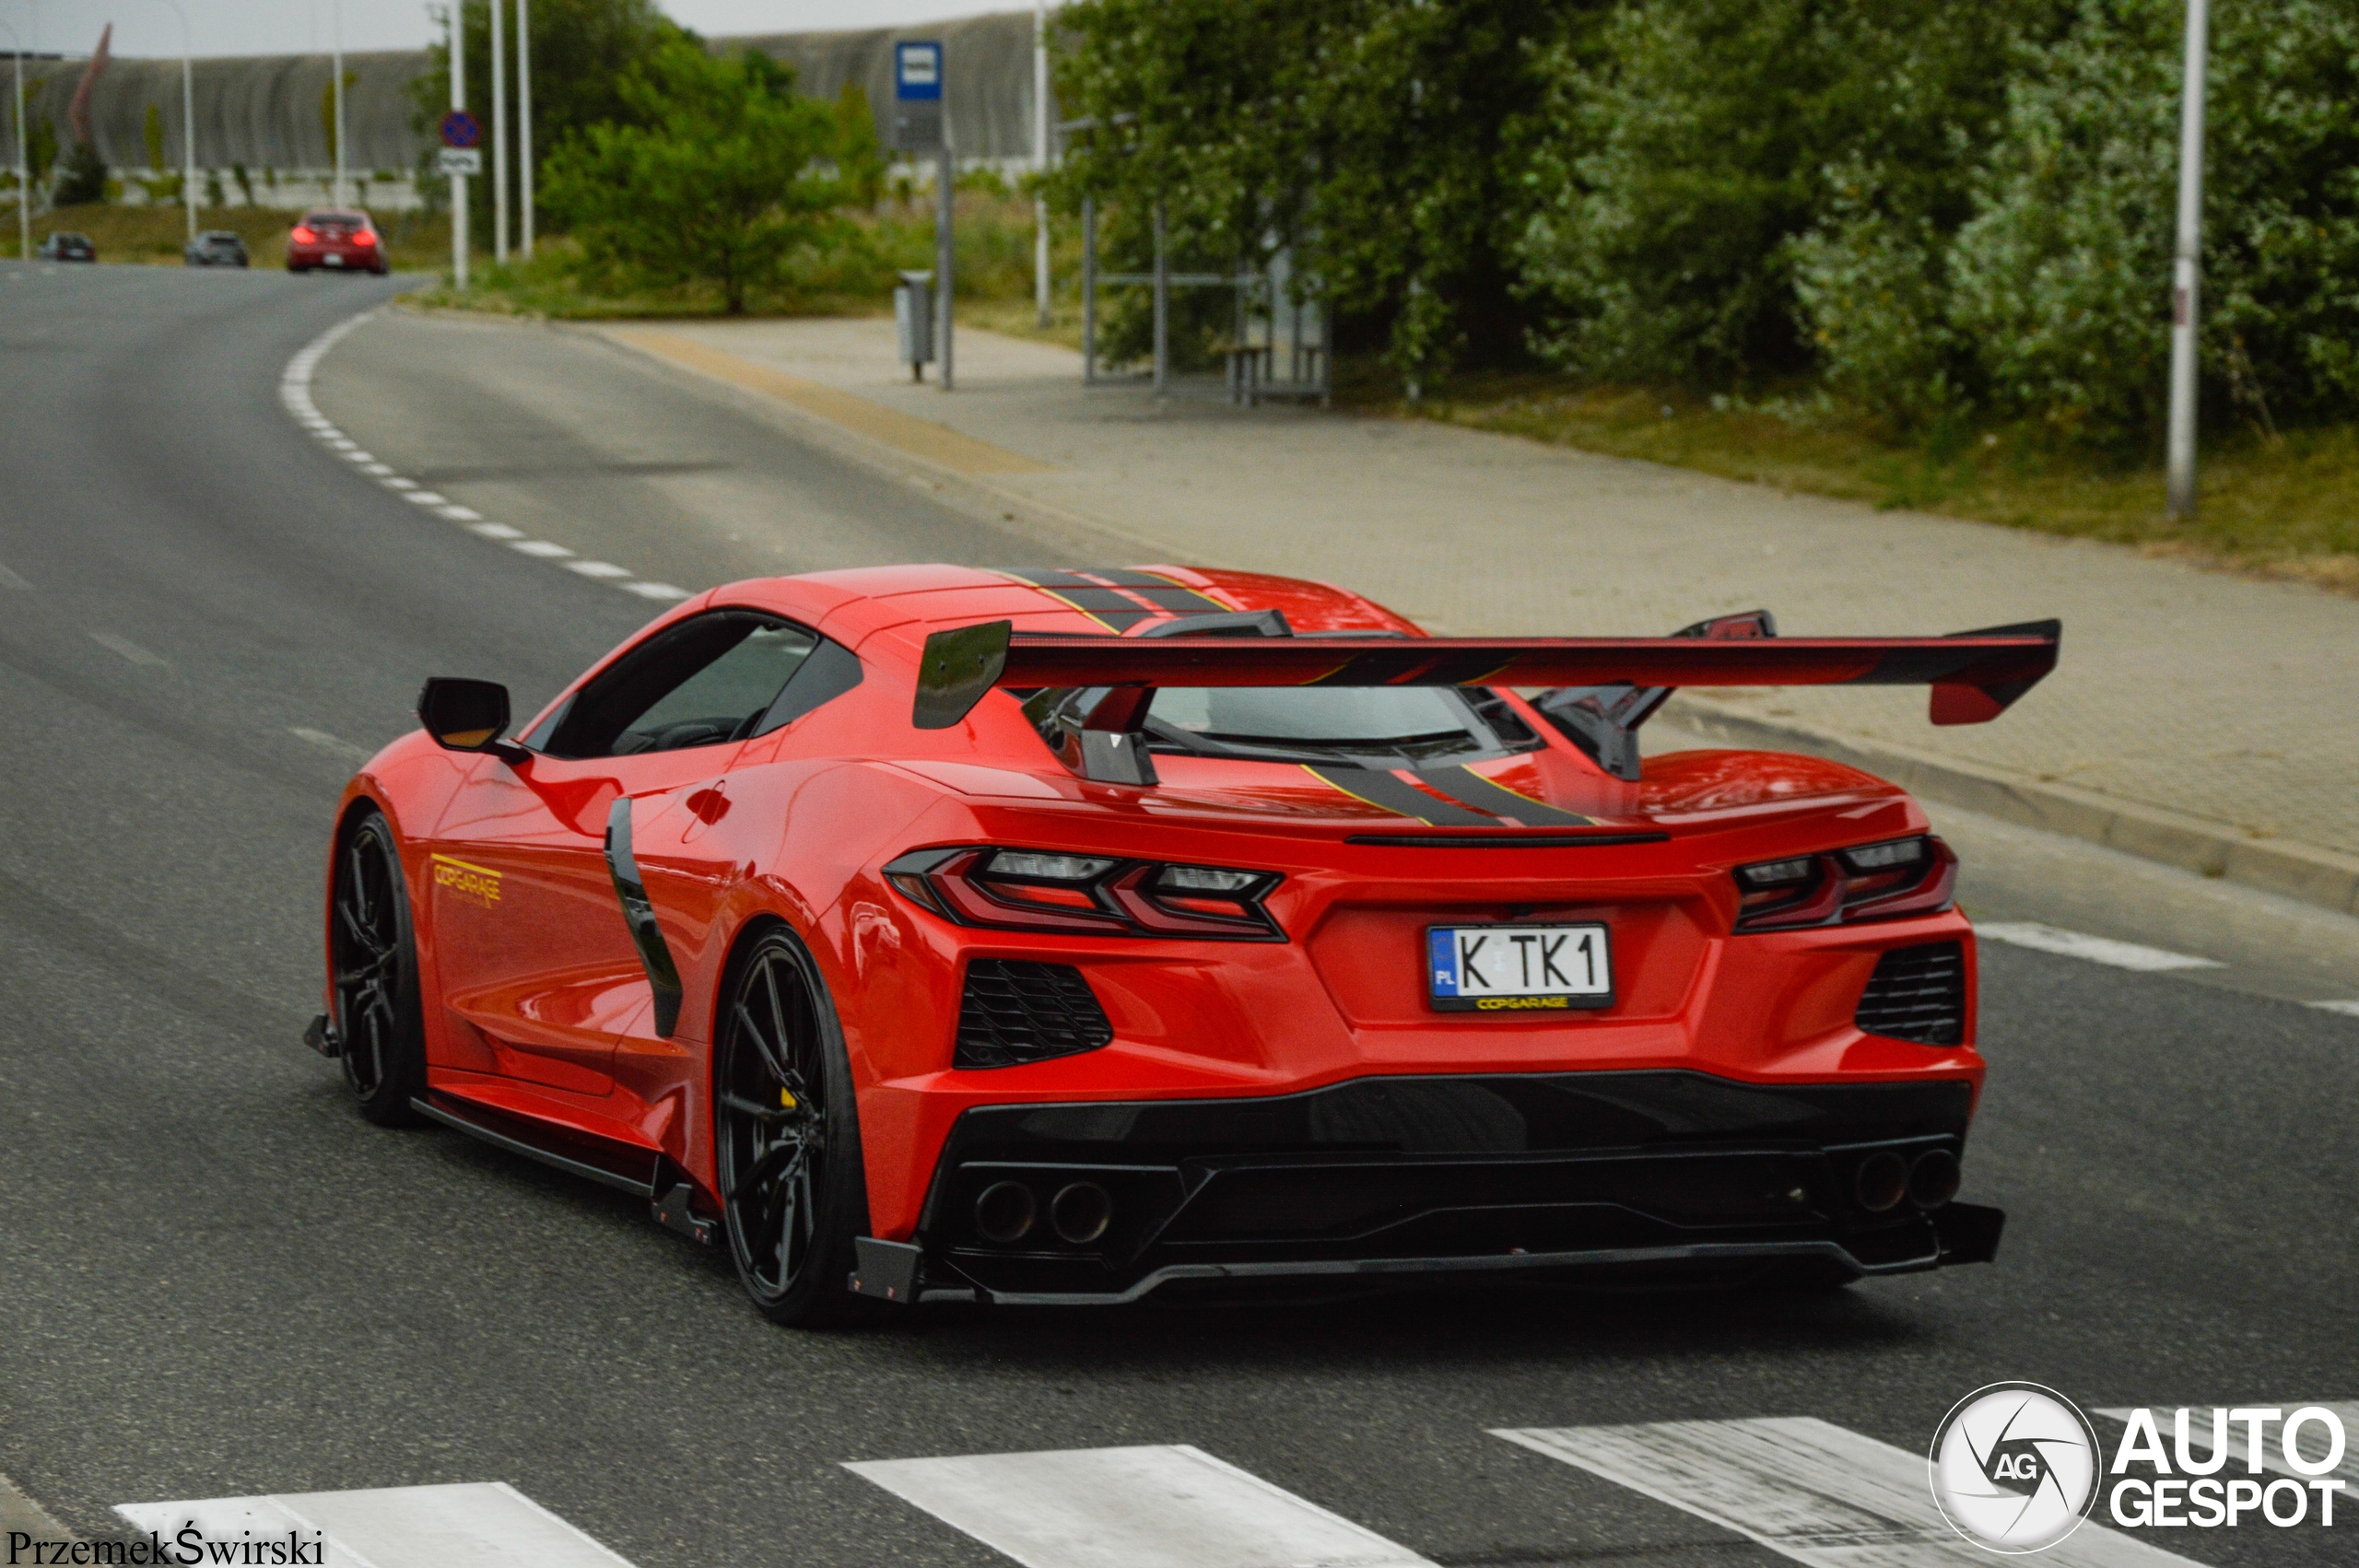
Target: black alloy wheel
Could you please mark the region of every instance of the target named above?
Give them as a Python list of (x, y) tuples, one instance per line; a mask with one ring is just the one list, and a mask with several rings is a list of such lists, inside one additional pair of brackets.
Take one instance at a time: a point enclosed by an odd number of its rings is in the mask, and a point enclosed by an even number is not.
[(852, 1238), (868, 1225), (854, 1100), (840, 1030), (817, 966), (801, 942), (782, 927), (765, 933), (741, 956), (723, 992), (713, 1066), (715, 1144), (725, 1228), (740, 1281), (757, 1309), (775, 1321), (797, 1327), (827, 1327), (868, 1316), (874, 1304), (850, 1293), (848, 1281), (853, 1264)]
[(404, 1125), (417, 1120), (410, 1101), (425, 1091), (425, 1062), (416, 948), (400, 858), (390, 825), (381, 814), (371, 810), (353, 826), (339, 858), (332, 896), (329, 946), (340, 1058), (363, 1117), (381, 1125)]

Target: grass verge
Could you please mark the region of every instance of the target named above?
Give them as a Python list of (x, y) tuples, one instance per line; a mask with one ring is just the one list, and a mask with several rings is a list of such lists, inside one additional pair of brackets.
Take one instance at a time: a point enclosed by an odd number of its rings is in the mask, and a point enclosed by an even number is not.
[(1871, 420), (1822, 398), (1748, 403), (1637, 388), (1580, 389), (1538, 375), (1467, 378), (1413, 409), (1375, 380), (1339, 375), (1339, 400), (1371, 411), (1401, 413), (1614, 455), (1647, 460), (1797, 491), (2115, 543), (2359, 595), (2359, 427), (2341, 426), (2288, 432), (2273, 439), (2246, 429), (2212, 433), (2201, 456), (2197, 517), (2179, 521), (2166, 515), (2163, 471), (2059, 448), (2034, 430), (2013, 427), (1951, 431), (1943, 440), (1910, 448), (1884, 438)]

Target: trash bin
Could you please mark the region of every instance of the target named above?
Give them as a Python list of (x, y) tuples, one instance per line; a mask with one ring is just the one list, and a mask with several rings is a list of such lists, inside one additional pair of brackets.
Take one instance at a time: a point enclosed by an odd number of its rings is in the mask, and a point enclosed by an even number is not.
[(923, 366), (934, 360), (933, 275), (931, 271), (904, 271), (898, 274), (902, 280), (894, 296), (899, 359), (910, 367), (913, 380), (923, 380)]

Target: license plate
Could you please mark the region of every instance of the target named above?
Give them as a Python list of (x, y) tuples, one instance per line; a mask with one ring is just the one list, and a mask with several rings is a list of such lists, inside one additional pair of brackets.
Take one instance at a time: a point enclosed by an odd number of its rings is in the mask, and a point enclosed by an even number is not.
[(337, 267), (344, 264), (344, 258), (340, 253), (333, 252), (323, 254), (323, 264), (333, 267)]
[(1606, 1007), (1614, 1001), (1609, 931), (1602, 922), (1532, 926), (1501, 925), (1433, 927), (1427, 930), (1427, 981), (1430, 1002), (1435, 1010), (1515, 1012)]

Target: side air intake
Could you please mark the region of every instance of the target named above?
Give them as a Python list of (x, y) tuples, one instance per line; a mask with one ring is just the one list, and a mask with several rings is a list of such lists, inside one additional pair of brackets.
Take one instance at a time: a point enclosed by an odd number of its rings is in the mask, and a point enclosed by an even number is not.
[(1854, 1013), (1856, 1025), (1865, 1032), (1928, 1046), (1954, 1046), (1962, 1044), (1966, 1009), (1965, 968), (1961, 944), (1953, 941), (1893, 949), (1881, 955)]
[(1074, 965), (1029, 961), (978, 959), (968, 965), (962, 998), (955, 1056), (957, 1068), (999, 1068), (1096, 1049), (1112, 1042), (1113, 1031), (1104, 1011), (1079, 971)]

